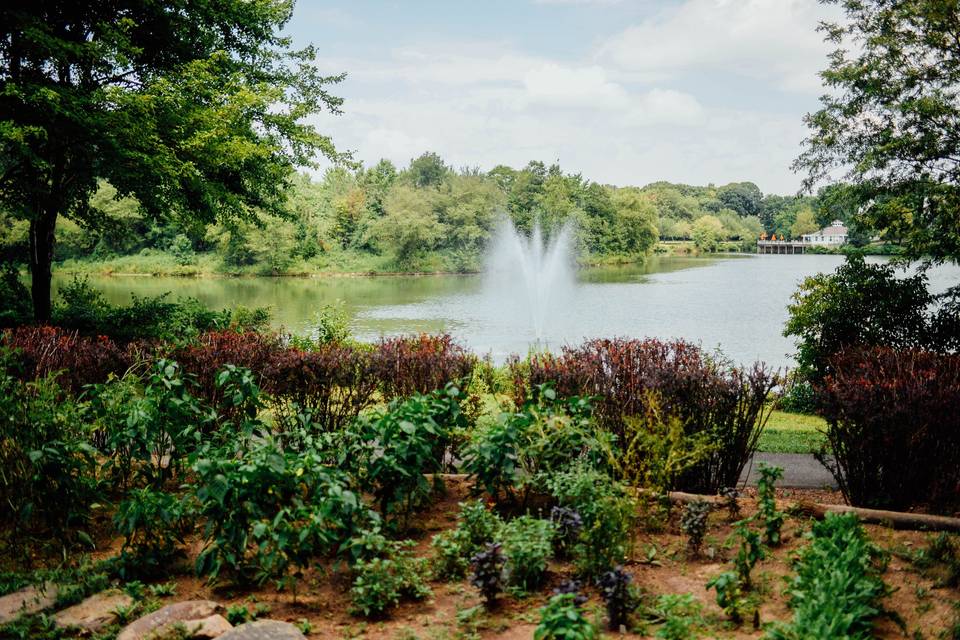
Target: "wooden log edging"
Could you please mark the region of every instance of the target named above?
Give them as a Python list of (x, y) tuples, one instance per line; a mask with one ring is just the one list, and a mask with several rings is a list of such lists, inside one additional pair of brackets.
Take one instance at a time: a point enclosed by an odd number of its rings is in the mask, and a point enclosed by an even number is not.
[[(822, 520), (829, 513), (854, 513), (861, 522), (886, 526), (894, 529), (940, 531), (960, 533), (960, 518), (928, 514), (900, 512), (865, 508), (843, 505), (814, 503), (802, 501), (786, 502), (788, 511), (804, 513)], [(669, 492), (668, 496), (671, 502), (684, 503), (702, 501), (720, 505), (723, 499), (717, 496), (694, 494), (682, 492)]]

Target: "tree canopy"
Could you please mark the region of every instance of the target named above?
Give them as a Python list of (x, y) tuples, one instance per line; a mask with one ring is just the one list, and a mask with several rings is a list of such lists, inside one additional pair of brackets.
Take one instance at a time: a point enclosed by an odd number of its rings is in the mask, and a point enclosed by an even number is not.
[(826, 23), (820, 28), (835, 46), (828, 69), (821, 74), (829, 90), (821, 99), (822, 109), (805, 117), (810, 132), (794, 168), (808, 173), (804, 185), (809, 190), (841, 173), (849, 185), (849, 194), (860, 209), (857, 218), (861, 225), (881, 230), (888, 239), (901, 241), (911, 257), (926, 257), (935, 261), (960, 258), (960, 4), (942, 0), (821, 0), (826, 3), (842, 5), (847, 19), (842, 23)]
[(174, 3), (125, 0), (70, 2), (13, 0), (0, 6), (0, 207), (29, 225), (29, 248), (35, 319), (45, 322), (50, 316), (50, 271), (58, 218), (65, 217), (85, 227), (105, 227), (112, 218), (91, 199), (102, 179), (111, 184), (117, 198), (132, 197), (147, 217), (177, 220), (186, 230), (216, 221), (253, 220), (261, 213), (284, 214), (287, 189), (294, 167), (310, 164), (317, 152), (337, 159), (333, 143), (303, 119), (323, 108), (337, 113), (341, 101), (325, 89), (343, 76), (323, 76), (313, 64), (313, 48), (294, 50), (280, 31), (292, 14), (292, 3), (285, 0), (183, 0)]

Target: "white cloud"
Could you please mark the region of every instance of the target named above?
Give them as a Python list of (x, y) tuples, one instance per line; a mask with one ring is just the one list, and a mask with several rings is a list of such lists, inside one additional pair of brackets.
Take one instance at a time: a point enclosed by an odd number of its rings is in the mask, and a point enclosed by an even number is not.
[(597, 58), (616, 65), (645, 79), (658, 80), (686, 72), (708, 72), (742, 75), (773, 83), (780, 89), (802, 92), (819, 91), (820, 83), (817, 72), (826, 65), (826, 54), (829, 48), (815, 28), (824, 15), (824, 9), (814, 0), (685, 0), (682, 4), (665, 9), (610, 38), (600, 48)]
[(563, 66), (552, 62), (538, 65), (525, 74), (524, 83), (526, 94), (531, 102), (567, 106), (610, 108), (623, 108), (629, 104), (628, 94), (623, 87), (609, 79), (606, 72), (599, 66), (582, 67), (578, 68)]

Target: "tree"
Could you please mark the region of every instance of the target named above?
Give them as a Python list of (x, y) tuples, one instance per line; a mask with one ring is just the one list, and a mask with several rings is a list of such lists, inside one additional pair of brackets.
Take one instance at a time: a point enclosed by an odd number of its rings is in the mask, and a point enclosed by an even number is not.
[(415, 186), (420, 188), (431, 187), (438, 187), (447, 175), (449, 170), (439, 155), (433, 152), (426, 152), (417, 158), (412, 160), (408, 169), (410, 178)]
[(742, 182), (740, 183), (732, 183), (719, 188), (718, 193), (718, 199), (728, 208), (732, 209), (742, 216), (757, 215), (760, 211), (762, 196), (760, 189), (753, 182)]
[(11, 1), (0, 7), (0, 207), (29, 222), (29, 248), (35, 321), (49, 322), (51, 271), (58, 218), (64, 217), (93, 228), (105, 222), (103, 211), (90, 204), (100, 178), (110, 182), (120, 198), (134, 196), (143, 212), (150, 217), (183, 221), (183, 227), (235, 219), (254, 220), (258, 212), (284, 214), (285, 190), (295, 167), (309, 164), (317, 151), (332, 159), (340, 159), (330, 140), (303, 119), (323, 109), (337, 113), (341, 101), (325, 89), (344, 76), (323, 77), (312, 64), (314, 49), (293, 50), (280, 31), (292, 14), (292, 3), (285, 0), (184, 0), (175, 3), (140, 0), (86, 0), (82, 2)]
[(814, 233), (820, 229), (815, 218), (813, 211), (807, 207), (798, 212), (795, 220), (790, 229), (790, 233), (793, 238), (799, 238), (806, 234)]
[(404, 185), (399, 185), (391, 191), (385, 202), (386, 215), (373, 223), (374, 234), (381, 240), (392, 246), (395, 251), (397, 264), (404, 267), (414, 266), (414, 261), (420, 254), (433, 250), (440, 239), (447, 235), (447, 227), (439, 221), (437, 213), (442, 195), (434, 192), (426, 192)]
[(941, 0), (821, 0), (826, 3), (839, 3), (847, 15), (844, 24), (828, 23), (820, 28), (835, 46), (828, 69), (820, 74), (830, 90), (821, 99), (821, 109), (804, 117), (810, 132), (794, 168), (806, 172), (804, 187), (810, 191), (842, 170), (860, 211), (856, 217), (865, 227), (881, 230), (888, 239), (901, 240), (910, 257), (927, 257), (934, 261), (960, 258), (960, 49), (960, 4)]
[(717, 217), (710, 215), (705, 215), (695, 221), (692, 226), (691, 234), (694, 244), (700, 251), (709, 252), (714, 252), (719, 248), (719, 244), (724, 235), (724, 230), (723, 225)]
[(625, 254), (644, 254), (651, 250), (658, 240), (657, 213), (652, 203), (635, 189), (619, 189), (614, 192), (612, 199), (616, 209), (617, 249)]

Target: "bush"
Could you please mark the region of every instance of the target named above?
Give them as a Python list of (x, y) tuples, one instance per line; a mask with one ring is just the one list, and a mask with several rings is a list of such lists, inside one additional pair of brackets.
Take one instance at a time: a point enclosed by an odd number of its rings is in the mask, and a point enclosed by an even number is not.
[(331, 342), (306, 350), (291, 348), (277, 351), (261, 366), (263, 385), (273, 395), (271, 406), (279, 428), (287, 431), (295, 424), (298, 414), (306, 415), (309, 423), (329, 432), (340, 430), (374, 402), (378, 383), (373, 371), (369, 353), (362, 349), (337, 342)]
[(832, 457), (819, 456), (832, 472), (847, 500), (853, 505), (901, 510), (920, 505), (948, 513), (960, 506), (960, 414), (960, 356), (948, 356), (919, 351), (896, 351), (884, 348), (843, 352), (831, 362), (832, 374), (826, 378), (818, 393), (824, 416), (828, 420), (827, 438)]
[(476, 357), (459, 344), (455, 343), (449, 334), (435, 335), (421, 334), (416, 336), (384, 338), (375, 345), (372, 355), (372, 364), (375, 377), (380, 383), (385, 398), (405, 397), (418, 393), (424, 394), (443, 387), (450, 382), (457, 382), (469, 375), (476, 363)]
[(625, 442), (624, 417), (645, 415), (650, 398), (658, 400), (665, 422), (677, 417), (689, 436), (703, 432), (716, 447), (713, 453), (678, 478), (677, 487), (700, 493), (714, 493), (722, 486), (734, 485), (756, 447), (767, 415), (764, 410), (767, 397), (777, 380), (760, 363), (747, 370), (727, 366), (708, 358), (698, 347), (683, 341), (664, 342), (657, 340), (589, 340), (579, 347), (566, 347), (560, 356), (541, 354), (531, 357), (528, 363), (513, 362), (515, 397), (520, 400), (540, 385), (551, 382), (559, 396), (599, 396), (596, 413), (597, 423), (617, 436), (619, 442)]
[(511, 500), (524, 503), (530, 491), (540, 485), (545, 478), (577, 461), (598, 467), (607, 443), (597, 438), (590, 418), (591, 406), (587, 400), (575, 397), (561, 402), (551, 388), (538, 389), (537, 400), (529, 399), (518, 412), (501, 414), (497, 422), (477, 432), (465, 451), (463, 468), (476, 478), (476, 482), (494, 499), (504, 495)]
[(440, 579), (451, 579), (464, 577), (469, 567), (470, 559), (499, 537), (503, 524), (497, 515), (491, 511), (479, 500), (467, 503), (460, 503), (461, 511), (458, 517), (459, 522), (456, 529), (444, 531), (435, 536), (431, 544), (434, 552), (432, 566), (434, 575)]
[(575, 595), (568, 593), (553, 595), (546, 606), (541, 609), (541, 619), (534, 633), (534, 640), (592, 640), (598, 637), (598, 632), (595, 626), (584, 615), (580, 607), (575, 601)]
[(541, 584), (552, 549), (552, 539), (554, 531), (551, 521), (539, 519), (528, 516), (521, 516), (507, 523), (502, 529), (500, 537), (503, 545), (503, 551), (506, 558), (506, 574), (508, 583), (523, 592), (529, 591)]
[(174, 494), (147, 488), (131, 490), (120, 504), (113, 518), (115, 530), (124, 537), (122, 554), (132, 553), (132, 557), (124, 564), (134, 569), (135, 575), (151, 575), (162, 573), (166, 568), (166, 563), (177, 551), (178, 545), (183, 543), (183, 533), (189, 519), (187, 505), (184, 499)]
[(230, 569), (242, 578), (255, 577), (260, 583), (271, 577), (284, 577), (289, 566), (305, 568), (313, 557), (335, 550), (366, 524), (377, 519), (368, 511), (343, 475), (325, 465), (323, 459), (314, 452), (291, 453), (282, 451), (269, 439), (236, 457), (215, 456), (198, 460), (192, 467), (198, 479), (195, 491), (200, 516), (206, 519), (204, 534), (206, 546), (197, 559), (197, 572), (215, 579), (223, 569)]
[(623, 487), (602, 473), (580, 467), (575, 467), (569, 471), (555, 474), (547, 482), (551, 493), (561, 505), (576, 510), (582, 518), (583, 526), (573, 552), (578, 572), (584, 576), (594, 578), (624, 562), (632, 546), (633, 525), (636, 519), (636, 501), (631, 498)]
[(716, 589), (716, 603), (732, 621), (737, 624), (741, 623), (743, 619), (743, 609), (747, 606), (741, 587), (740, 577), (736, 572), (725, 571), (706, 583), (706, 589)]
[(9, 374), (11, 354), (0, 350), (0, 437), (0, 520), (12, 524), (11, 531), (16, 535), (23, 535), (42, 526), (62, 535), (68, 527), (82, 524), (90, 517), (90, 505), (100, 497), (100, 487), (97, 479), (95, 454), (76, 402), (64, 393), (51, 375), (25, 383)]
[(829, 514), (826, 519), (813, 525), (810, 544), (801, 550), (795, 565), (796, 576), (791, 579), (789, 589), (790, 598), (789, 605), (795, 614), (792, 622), (776, 624), (766, 637), (772, 640), (795, 640), (801, 638), (840, 638), (865, 639), (874, 637), (873, 620), (883, 612), (881, 600), (889, 593), (872, 562), (879, 551), (871, 544), (854, 514), (841, 515)]
[(627, 624), (629, 615), (637, 606), (638, 602), (631, 588), (632, 577), (621, 566), (617, 566), (601, 575), (598, 581), (598, 585), (607, 610), (608, 630), (617, 631)]
[(381, 617), (391, 608), (395, 606), (403, 599), (421, 600), (429, 596), (431, 591), (424, 581), (425, 567), (424, 561), (413, 557), (409, 551), (403, 551), (402, 547), (411, 546), (412, 542), (390, 544), (382, 556), (358, 560), (353, 566), (354, 582), (350, 592), (352, 614), (375, 618)]
[(105, 382), (111, 374), (120, 375), (133, 364), (133, 358), (109, 338), (103, 336), (91, 337), (81, 336), (76, 332), (48, 326), (23, 326), (3, 332), (2, 345), (15, 351), (19, 363), (18, 372), (20, 379), (28, 381), (54, 375), (59, 385), (68, 391), (79, 392), (85, 385)]
[(470, 584), (479, 590), (486, 606), (489, 608), (495, 605), (497, 597), (503, 588), (504, 578), (504, 567), (506, 559), (502, 551), (502, 545), (498, 543), (491, 543), (482, 551), (474, 555), (471, 559), (472, 572), (470, 578)]
[(256, 381), (265, 391), (271, 391), (269, 380), (263, 378), (264, 368), (271, 362), (281, 348), (277, 336), (250, 331), (240, 332), (229, 330), (207, 332), (201, 335), (192, 343), (175, 349), (170, 356), (182, 366), (184, 372), (191, 374), (199, 384), (198, 393), (211, 404), (216, 405), (221, 404), (222, 396), (216, 385), (216, 374), (228, 364), (249, 369), (256, 374)]
[(688, 549), (693, 556), (698, 556), (707, 530), (708, 522), (708, 517), (711, 510), (711, 505), (707, 502), (698, 500), (689, 503), (685, 506), (681, 516), (680, 525), (681, 531), (688, 536)]
[(384, 518), (394, 515), (405, 521), (415, 507), (420, 506), (430, 493), (431, 487), (424, 474), (441, 472), (450, 442), (451, 432), (460, 418), (458, 399), (460, 392), (456, 387), (449, 385), (446, 389), (427, 395), (418, 394), (402, 401), (398, 399), (390, 403), (385, 411), (359, 419), (351, 426), (347, 446), (344, 450), (344, 462), (348, 468), (354, 469), (362, 487), (373, 494)]

